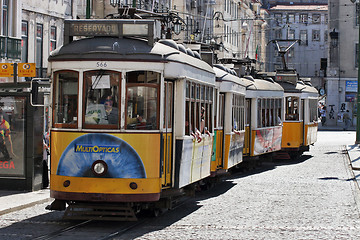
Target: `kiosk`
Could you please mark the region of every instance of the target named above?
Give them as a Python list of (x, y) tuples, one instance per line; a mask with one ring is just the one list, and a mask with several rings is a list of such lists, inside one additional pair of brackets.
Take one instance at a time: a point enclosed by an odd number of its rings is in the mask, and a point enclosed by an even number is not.
[[(0, 83), (0, 190), (11, 190), (34, 191), (48, 187), (48, 171), (47, 154), (45, 154), (44, 141), (48, 120), (48, 108), (44, 104), (40, 105), (32, 105), (32, 99), (31, 82), (19, 82), (17, 83)], [(49, 97), (49, 90), (41, 90), (43, 91), (37, 91), (35, 103), (40, 99), (42, 102)]]

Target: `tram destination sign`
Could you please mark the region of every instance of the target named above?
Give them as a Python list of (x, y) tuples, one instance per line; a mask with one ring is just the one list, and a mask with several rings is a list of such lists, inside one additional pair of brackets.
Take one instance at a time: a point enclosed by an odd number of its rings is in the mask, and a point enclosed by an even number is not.
[(101, 22), (75, 22), (70, 24), (70, 34), (73, 36), (118, 36), (119, 34), (119, 29), (117, 24), (115, 23)]
[(65, 20), (64, 29), (64, 43), (67, 44), (73, 41), (73, 37), (76, 36), (90, 37), (99, 36), (108, 36), (115, 37), (134, 36), (138, 37), (147, 38), (149, 45), (152, 45), (154, 41), (154, 20), (114, 20), (115, 19), (102, 20), (86, 19), (88, 20), (81, 19), (83, 20)]

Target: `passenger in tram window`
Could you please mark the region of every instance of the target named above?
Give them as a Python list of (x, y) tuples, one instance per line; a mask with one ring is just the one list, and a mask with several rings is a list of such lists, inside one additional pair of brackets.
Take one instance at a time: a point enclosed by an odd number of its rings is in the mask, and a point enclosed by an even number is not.
[(137, 118), (136, 129), (146, 129), (146, 119), (144, 119), (142, 115), (137, 115)]
[(205, 125), (205, 108), (203, 107), (201, 107), (201, 116), (200, 120), (201, 118), (200, 129), (200, 133), (204, 133)]
[(111, 96), (107, 96), (104, 102), (105, 111), (106, 115), (106, 119), (108, 120), (108, 124), (117, 124), (118, 122), (118, 109), (113, 106), (114, 102)]

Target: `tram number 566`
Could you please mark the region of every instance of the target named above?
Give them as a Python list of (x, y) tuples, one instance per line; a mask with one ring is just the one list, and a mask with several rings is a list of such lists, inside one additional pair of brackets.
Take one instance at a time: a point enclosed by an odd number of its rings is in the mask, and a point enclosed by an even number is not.
[(96, 65), (96, 67), (101, 68), (106, 67), (109, 65), (105, 62), (97, 62)]

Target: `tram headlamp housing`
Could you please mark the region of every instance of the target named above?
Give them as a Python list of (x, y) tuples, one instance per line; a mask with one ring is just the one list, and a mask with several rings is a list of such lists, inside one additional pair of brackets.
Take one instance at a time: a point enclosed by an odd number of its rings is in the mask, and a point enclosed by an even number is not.
[(92, 169), (93, 173), (97, 176), (102, 176), (106, 174), (108, 170), (108, 167), (105, 161), (102, 160), (99, 160), (95, 161), (92, 165)]

